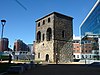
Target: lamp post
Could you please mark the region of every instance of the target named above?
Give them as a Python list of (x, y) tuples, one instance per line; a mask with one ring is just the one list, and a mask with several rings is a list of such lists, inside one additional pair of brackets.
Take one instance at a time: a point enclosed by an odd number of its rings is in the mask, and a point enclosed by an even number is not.
[(6, 20), (1, 20), (2, 28), (1, 38), (3, 38), (3, 34), (4, 26), (6, 22)]

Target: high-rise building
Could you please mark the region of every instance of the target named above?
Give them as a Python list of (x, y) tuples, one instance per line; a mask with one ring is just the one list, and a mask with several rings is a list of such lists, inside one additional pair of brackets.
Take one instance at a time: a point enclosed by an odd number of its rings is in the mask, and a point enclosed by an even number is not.
[(0, 41), (0, 52), (7, 51), (9, 50), (8, 45), (9, 45), (9, 41), (8, 38), (1, 38)]
[(98, 0), (91, 10), (83, 21), (80, 26), (81, 33), (82, 39), (85, 35), (90, 34), (96, 34), (100, 35), (100, 0)]
[(61, 62), (68, 62), (72, 61), (73, 57), (72, 53), (73, 51), (72, 46), (73, 30), (73, 18), (69, 16), (64, 15), (57, 12), (52, 12), (54, 13), (51, 13), (41, 18), (36, 21), (36, 34), (35, 49), (35, 60), (41, 60), (46, 61), (44, 60), (48, 61), (48, 60), (52, 62), (58, 61)]
[(82, 58), (96, 58), (97, 57), (98, 59), (98, 55), (100, 59), (100, 40), (99, 42), (100, 38), (100, 0), (97, 0), (97, 1), (91, 10), (83, 21), (80, 26), (81, 34), (81, 39), (82, 43), (81, 41), (82, 46), (84, 46), (82, 49)]

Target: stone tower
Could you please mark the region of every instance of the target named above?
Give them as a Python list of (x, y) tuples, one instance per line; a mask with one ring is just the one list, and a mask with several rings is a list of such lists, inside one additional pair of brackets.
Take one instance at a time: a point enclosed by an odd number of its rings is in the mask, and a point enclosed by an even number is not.
[(57, 60), (60, 62), (67, 62), (72, 61), (72, 45), (73, 29), (73, 18), (69, 16), (64, 15), (57, 12), (53, 12), (41, 18), (36, 21), (36, 34), (35, 49), (35, 60), (39, 60), (48, 61), (48, 60), (52, 62), (55, 62)]

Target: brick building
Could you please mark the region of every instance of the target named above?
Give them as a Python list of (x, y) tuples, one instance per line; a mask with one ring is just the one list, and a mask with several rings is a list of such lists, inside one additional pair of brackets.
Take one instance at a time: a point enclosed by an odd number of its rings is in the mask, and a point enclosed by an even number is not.
[(0, 52), (7, 51), (9, 50), (8, 45), (9, 45), (9, 41), (8, 38), (1, 38), (0, 41)]
[(98, 59), (99, 53), (99, 36), (95, 34), (89, 34), (87, 35), (83, 38), (82, 39), (81, 46), (82, 44), (81, 52), (82, 50), (81, 55), (82, 53), (82, 59), (86, 58), (84, 59), (88, 58), (86, 59)]
[(19, 39), (15, 41), (14, 44), (14, 51), (29, 51), (29, 49), (28, 45), (23, 42), (23, 41)]
[(57, 60), (60, 62), (68, 62), (72, 61), (72, 50), (73, 52), (72, 48), (72, 44), (73, 32), (73, 18), (69, 16), (64, 15), (56, 12), (52, 12), (54, 13), (51, 13), (41, 18), (36, 21), (36, 34), (35, 49), (35, 60), (41, 60), (46, 61), (44, 60), (48, 61), (48, 60), (52, 62), (55, 62)]
[(73, 58), (76, 59), (81, 59), (81, 38), (77, 36), (74, 36), (73, 39), (73, 56), (74, 54)]

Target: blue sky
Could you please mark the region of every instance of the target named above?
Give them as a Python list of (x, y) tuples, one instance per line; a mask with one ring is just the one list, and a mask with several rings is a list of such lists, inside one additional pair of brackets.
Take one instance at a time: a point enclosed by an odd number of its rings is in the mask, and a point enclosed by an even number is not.
[[(84, 19), (93, 6), (95, 4), (96, 0), (17, 0), (18, 1), (25, 7), (23, 7), (19, 4), (16, 2), (16, 0), (0, 0), (0, 20), (2, 19), (6, 19), (7, 22), (4, 29), (4, 37), (10, 38), (9, 39), (9, 46), (11, 45), (13, 49), (13, 43), (14, 43), (16, 39), (20, 39), (27, 44), (33, 43), (33, 42), (35, 39), (35, 32), (36, 26), (34, 25), (36, 25), (35, 21), (40, 18), (50, 13), (56, 11), (54, 12), (58, 12), (66, 15), (71, 16), (74, 18), (73, 23), (73, 33), (77, 36), (79, 36), (79, 27), (81, 23)], [(1, 24), (0, 26), (0, 36), (1, 34)]]

